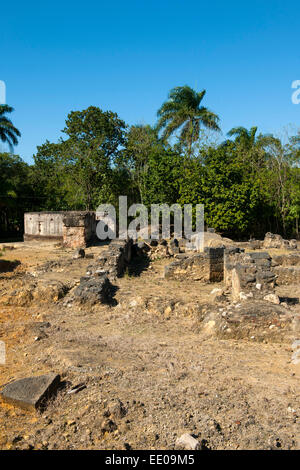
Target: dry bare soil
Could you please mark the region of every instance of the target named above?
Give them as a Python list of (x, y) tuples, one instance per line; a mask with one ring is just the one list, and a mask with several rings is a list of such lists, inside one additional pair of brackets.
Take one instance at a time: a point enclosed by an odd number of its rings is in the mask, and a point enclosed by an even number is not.
[[(290, 339), (275, 342), (270, 339), (256, 341), (255, 336), (241, 339), (221, 337), (202, 325), (203, 313), (211, 301), (210, 293), (216, 285), (203, 285), (196, 281), (181, 282), (164, 280), (162, 276), (164, 265), (171, 260), (158, 259), (148, 266), (132, 265), (127, 273), (115, 283), (117, 288), (114, 305), (81, 306), (68, 302), (68, 296), (49, 296), (46, 289), (39, 290), (35, 297), (24, 297), (12, 305), (0, 301), (0, 340), (5, 341), (7, 352), (6, 365), (0, 365), (0, 387), (16, 379), (52, 372), (62, 375), (63, 387), (43, 412), (28, 412), (0, 402), (0, 449), (174, 449), (176, 438), (187, 431), (201, 441), (202, 448), (217, 449), (300, 449), (300, 416), (299, 369), (290, 362), (292, 352)], [(0, 298), (7, 300), (8, 292), (26, 283), (29, 287), (37, 278), (48, 283), (58, 281), (72, 289), (84, 274), (91, 259), (72, 260), (72, 253), (58, 247), (21, 244), (13, 250), (6, 250), (3, 258), (10, 262), (17, 260), (10, 270), (0, 273)], [(93, 247), (86, 250), (86, 254), (99, 254), (103, 247)], [(294, 286), (292, 294), (299, 297), (299, 286)], [(69, 393), (76, 385), (80, 385), (78, 393)], [(288, 295), (290, 287), (282, 291), (282, 295)], [(222, 307), (215, 304), (216, 311)]]

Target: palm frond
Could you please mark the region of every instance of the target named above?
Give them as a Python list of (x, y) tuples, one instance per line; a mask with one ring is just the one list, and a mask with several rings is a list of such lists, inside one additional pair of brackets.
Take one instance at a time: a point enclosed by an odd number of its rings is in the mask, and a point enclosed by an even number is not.
[(200, 128), (200, 123), (206, 127), (218, 131), (220, 130), (218, 123), (220, 118), (214, 113), (208, 109), (200, 105), (206, 93), (206, 89), (199, 92), (197, 92), (187, 85), (171, 89), (167, 100), (156, 113), (159, 118), (156, 127), (162, 134), (163, 138), (167, 139), (177, 130), (181, 127), (180, 140), (188, 142), (190, 149), (192, 144), (199, 138)]
[(3, 142), (8, 144), (11, 151), (13, 151), (13, 145), (18, 145), (18, 139), (21, 135), (20, 131), (13, 125), (12, 121), (5, 116), (6, 113), (11, 113), (13, 110), (13, 108), (7, 105), (0, 105), (0, 140)]

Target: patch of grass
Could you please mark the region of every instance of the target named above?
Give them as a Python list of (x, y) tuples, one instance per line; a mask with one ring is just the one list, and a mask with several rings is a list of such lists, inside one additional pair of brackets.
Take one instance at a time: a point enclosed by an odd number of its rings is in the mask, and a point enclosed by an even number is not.
[(130, 272), (128, 267), (127, 266), (124, 272), (124, 275), (123, 275), (125, 279), (132, 279), (130, 278), (135, 277)]

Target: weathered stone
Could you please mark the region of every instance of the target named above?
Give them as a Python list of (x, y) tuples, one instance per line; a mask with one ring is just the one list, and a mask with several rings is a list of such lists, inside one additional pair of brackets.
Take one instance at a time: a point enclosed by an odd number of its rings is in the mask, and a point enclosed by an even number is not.
[(278, 304), (280, 304), (280, 300), (278, 296), (276, 294), (272, 293), (270, 294), (266, 294), (268, 295), (264, 296), (264, 300), (265, 300), (274, 304), (280, 305)]
[(298, 245), (298, 243), (296, 239), (292, 239), (289, 241), (289, 245), (291, 249), (297, 249)]
[(108, 409), (110, 416), (114, 419), (119, 419), (125, 416), (126, 414), (126, 409), (123, 404), (119, 399), (114, 399), (116, 400), (112, 400), (108, 405)]
[(200, 449), (200, 445), (199, 441), (194, 438), (193, 436), (187, 433), (186, 433), (177, 438), (176, 443), (175, 442), (176, 447), (183, 448), (186, 450), (198, 450)]
[(169, 244), (169, 251), (171, 255), (179, 254), (180, 252), (179, 243), (177, 239), (172, 239)]
[(52, 374), (26, 378), (15, 381), (5, 386), (1, 391), (1, 397), (6, 402), (20, 407), (26, 409), (32, 409), (43, 408), (46, 404), (47, 400), (56, 393), (60, 383), (60, 376), (52, 373)]
[(65, 246), (70, 248), (85, 247), (88, 242), (96, 235), (95, 212), (79, 211), (70, 211), (64, 212), (60, 212), (47, 212), (25, 213), (24, 218), (24, 224), (25, 228), (24, 239), (25, 241), (36, 240), (55, 240), (63, 242)]
[[(216, 336), (222, 338), (246, 338), (260, 342), (267, 339), (285, 341), (290, 342), (290, 337), (287, 331), (292, 329), (293, 318), (284, 305), (273, 304), (262, 299), (258, 300), (253, 297), (237, 303), (231, 304), (230, 308), (220, 310), (215, 308), (213, 305), (208, 308), (201, 322), (201, 327), (206, 336)], [(272, 327), (270, 330), (269, 326), (276, 324), (276, 328)]]
[(240, 292), (239, 295), (239, 299), (242, 300), (248, 300), (248, 299), (253, 297), (253, 293), (251, 292), (247, 293), (247, 294), (243, 292)]
[(281, 235), (277, 234), (273, 234), (269, 232), (265, 234), (265, 237), (263, 243), (263, 247), (268, 249), (271, 248), (282, 248), (293, 249), (297, 249), (297, 241), (294, 239), (290, 240), (284, 240)]
[(73, 259), (77, 259), (84, 258), (85, 256), (85, 250), (83, 248), (79, 248), (77, 249), (76, 249), (72, 257)]
[(79, 286), (75, 289), (74, 294), (75, 299), (80, 303), (86, 303), (92, 305), (99, 303), (108, 303), (111, 301), (113, 292), (113, 287), (106, 274), (98, 277), (88, 278), (82, 278)]
[(273, 293), (275, 285), (276, 275), (271, 270), (271, 259), (269, 254), (264, 252), (254, 253), (245, 253), (241, 251), (227, 250), (225, 252), (224, 271), (225, 287), (232, 287), (233, 300), (245, 300), (249, 298), (249, 294), (257, 298), (261, 298), (268, 293)]
[(276, 266), (278, 267), (274, 267), (274, 272), (276, 276), (276, 282), (280, 285), (299, 284), (300, 282), (300, 266)]
[(272, 266), (300, 266), (300, 253), (298, 252), (293, 252), (295, 253), (279, 255), (274, 255), (272, 258)]
[(183, 259), (176, 258), (174, 262), (169, 265), (165, 266), (164, 277), (168, 279), (178, 279), (176, 280), (186, 279), (197, 280), (203, 282), (219, 282), (223, 280), (224, 260), (223, 262), (224, 250), (219, 248), (205, 248), (204, 252), (188, 256), (184, 255)]
[(133, 248), (135, 252), (138, 256), (144, 255), (150, 252), (151, 250), (150, 246), (146, 243), (142, 241), (141, 241), (136, 244), (135, 244)]
[(212, 290), (210, 294), (210, 300), (213, 302), (222, 302), (226, 300), (226, 295), (225, 297), (223, 289), (219, 288), (216, 288)]
[(251, 252), (246, 254), (249, 256), (250, 256), (251, 259), (256, 260), (270, 260), (271, 258), (271, 257), (268, 252)]
[(28, 241), (38, 239), (51, 240), (62, 241), (63, 221), (64, 212), (32, 212), (24, 214), (24, 241)]
[(259, 240), (250, 240), (249, 245), (251, 249), (256, 250), (261, 249), (261, 248), (263, 244), (263, 242)]

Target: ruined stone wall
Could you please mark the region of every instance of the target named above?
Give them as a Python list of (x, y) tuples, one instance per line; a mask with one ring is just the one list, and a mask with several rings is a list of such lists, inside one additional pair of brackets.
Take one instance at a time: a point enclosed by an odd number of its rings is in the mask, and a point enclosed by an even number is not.
[(35, 212), (33, 213), (25, 213), (24, 218), (24, 241), (37, 240), (41, 239), (48, 240), (62, 240), (63, 234), (63, 220), (64, 212)]
[(247, 253), (237, 248), (225, 250), (224, 277), (225, 285), (232, 288), (232, 295), (235, 300), (241, 300), (248, 297), (263, 298), (270, 294), (274, 294), (276, 276), (271, 269), (271, 256), (266, 252), (253, 252)]
[(236, 248), (226, 248), (224, 252), (224, 282), (226, 287), (231, 288), (232, 282), (232, 271), (235, 266), (239, 260), (239, 256), (236, 256), (243, 252), (244, 254), (244, 249)]
[(273, 271), (276, 276), (276, 281), (278, 285), (291, 285), (300, 284), (300, 266), (276, 266), (278, 267), (274, 267)]
[(276, 281), (278, 285), (291, 285), (300, 283), (300, 252), (295, 252), (293, 253), (273, 256), (272, 261), (272, 265), (273, 271), (277, 277)]
[(205, 248), (204, 252), (193, 255), (192, 256), (182, 255), (173, 262), (165, 267), (164, 276), (167, 279), (171, 279), (184, 280), (189, 279), (204, 282), (219, 282), (223, 280), (224, 262), (224, 248)]
[(62, 241), (64, 245), (69, 248), (74, 248), (85, 247), (89, 241), (91, 241), (95, 235), (96, 229), (95, 213), (83, 211), (71, 211), (69, 212), (51, 212), (25, 213), (24, 218), (25, 233), (24, 234), (24, 241), (39, 240), (41, 241), (52, 240)]
[(299, 266), (300, 268), (300, 252), (294, 252), (290, 254), (277, 255), (273, 255), (272, 258), (272, 266), (276, 267), (279, 266)]
[(63, 246), (70, 248), (75, 248), (84, 247), (92, 240), (95, 235), (95, 229), (96, 225), (94, 212), (69, 212), (64, 214), (63, 221)]
[(266, 249), (274, 248), (281, 249), (297, 249), (297, 240), (295, 239), (287, 240), (283, 239), (281, 235), (275, 234), (269, 232), (264, 235), (266, 236), (265, 237), (263, 243), (263, 248)]
[(92, 264), (88, 268), (86, 275), (80, 279), (80, 285), (75, 289), (74, 296), (75, 300), (81, 303), (88, 303), (92, 304), (111, 301), (113, 290), (113, 285), (110, 283), (122, 275), (132, 257), (132, 239), (127, 240), (115, 240), (110, 243), (106, 251), (101, 253), (97, 260)]

